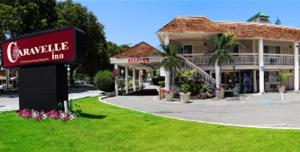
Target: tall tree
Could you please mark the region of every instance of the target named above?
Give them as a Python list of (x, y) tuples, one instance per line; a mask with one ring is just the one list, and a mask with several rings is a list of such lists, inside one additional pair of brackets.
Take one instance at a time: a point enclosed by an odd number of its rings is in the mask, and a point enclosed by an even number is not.
[[(112, 42), (108, 41), (107, 44), (106, 54), (108, 57), (109, 58), (129, 48), (129, 45), (125, 44), (121, 45), (118, 45)], [(113, 65), (111, 65), (110, 64), (109, 69), (112, 69), (113, 67)], [(109, 62), (108, 60), (107, 62)]]
[(177, 56), (176, 46), (172, 45), (161, 45), (162, 49), (163, 49), (162, 56), (163, 58), (161, 62), (161, 66), (165, 69), (166, 73), (166, 78), (169, 80), (166, 80), (170, 83), (165, 85), (167, 88), (173, 91), (175, 83), (175, 76), (176, 68), (178, 68), (180, 66), (181, 58)]
[(233, 61), (232, 57), (228, 52), (229, 48), (231, 48), (234, 42), (235, 38), (233, 34), (229, 33), (221, 33), (223, 34), (215, 35), (214, 35), (211, 39), (213, 46), (212, 50), (209, 50), (208, 54), (211, 55), (210, 62), (215, 64), (215, 68), (216, 74), (215, 72), (216, 78), (216, 85), (218, 89), (220, 87), (221, 79), (221, 69), (222, 65), (229, 61)]
[[(55, 25), (57, 18), (56, 9), (55, 11), (56, 4), (56, 0), (33, 0), (29, 1), (19, 0), (2, 0), (0, 4), (0, 44), (4, 40), (11, 38), (19, 37), (19, 36), (38, 31), (55, 27)], [(8, 89), (10, 71), (7, 68), (7, 87)]]
[(275, 25), (281, 25), (281, 21), (277, 16), (276, 22), (275, 20)]
[(70, 66), (70, 84), (74, 84), (74, 78), (73, 80), (74, 71), (77, 71), (79, 68), (90, 77), (92, 82), (94, 76), (99, 69), (106, 67), (110, 63), (107, 63), (108, 59), (106, 52), (106, 44), (104, 30), (103, 32), (104, 27), (97, 19), (95, 15), (87, 10), (87, 8), (82, 6), (81, 4), (72, 2), (71, 0), (66, 0), (68, 1), (59, 2), (57, 8), (58, 18), (57, 25), (58, 27), (69, 26), (74, 26), (81, 29), (85, 32), (84, 52), (80, 58), (84, 59), (79, 62), (72, 63)]
[(30, 33), (47, 29), (55, 27), (57, 18), (56, 7), (56, 0), (33, 0), (29, 1), (19, 0), (3, 0), (0, 4), (0, 36), (1, 40), (8, 38), (12, 38), (16, 37)]

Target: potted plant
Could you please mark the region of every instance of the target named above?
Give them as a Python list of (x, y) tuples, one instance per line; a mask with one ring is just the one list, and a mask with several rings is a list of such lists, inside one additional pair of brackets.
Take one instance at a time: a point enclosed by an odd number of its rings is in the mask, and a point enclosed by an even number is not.
[(165, 87), (164, 89), (165, 85), (164, 81), (160, 81), (158, 82), (159, 86), (157, 89), (159, 96), (160, 101), (162, 98), (164, 98), (164, 93)]
[(191, 93), (189, 92), (190, 88), (190, 85), (188, 84), (182, 84), (181, 87), (181, 92), (179, 93), (180, 95), (180, 101), (183, 103), (188, 103), (188, 102), (190, 98)]
[(277, 86), (277, 88), (280, 93), (284, 93), (286, 88), (285, 84), (284, 83), (287, 79), (289, 77), (289, 73), (285, 72), (283, 72), (279, 71), (276, 76), (276, 78), (279, 83)]
[(166, 89), (164, 90), (164, 94), (166, 101), (172, 101), (174, 96), (174, 92)]
[(166, 97), (165, 96), (166, 89), (162, 87), (160, 87), (156, 90), (158, 91), (159, 99), (160, 100), (161, 100)]
[(216, 89), (216, 94), (217, 98), (222, 99), (224, 99), (224, 94), (225, 92), (223, 87), (220, 87)]

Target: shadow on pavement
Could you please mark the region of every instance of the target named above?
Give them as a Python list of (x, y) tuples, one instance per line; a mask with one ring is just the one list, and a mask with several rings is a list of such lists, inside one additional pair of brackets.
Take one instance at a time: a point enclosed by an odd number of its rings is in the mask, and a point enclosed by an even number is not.
[(124, 95), (125, 96), (149, 96), (158, 95), (158, 93), (156, 89), (147, 89), (143, 90), (134, 92)]
[(92, 90), (96, 90), (96, 88), (91, 86), (79, 86), (75, 87), (77, 86), (70, 87), (69, 85), (68, 92), (69, 93), (79, 93), (88, 91)]

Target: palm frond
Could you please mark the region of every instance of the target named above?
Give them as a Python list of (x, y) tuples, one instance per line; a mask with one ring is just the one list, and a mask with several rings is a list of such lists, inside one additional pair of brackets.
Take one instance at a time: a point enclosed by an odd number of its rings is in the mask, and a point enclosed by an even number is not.
[(231, 48), (234, 42), (235, 38), (233, 34), (229, 33), (224, 33), (220, 35), (215, 35), (211, 37), (211, 40), (213, 44), (213, 49), (210, 51), (209, 52), (211, 56), (209, 62), (209, 64), (215, 63), (217, 61), (219, 66), (221, 66), (226, 63), (229, 62), (233, 62), (233, 60), (232, 56), (228, 53), (228, 49)]

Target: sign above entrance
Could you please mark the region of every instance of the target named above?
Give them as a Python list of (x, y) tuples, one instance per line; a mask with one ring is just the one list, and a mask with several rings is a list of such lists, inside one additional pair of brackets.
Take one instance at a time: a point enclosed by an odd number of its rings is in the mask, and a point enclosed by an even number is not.
[(3, 42), (2, 47), (2, 66), (7, 67), (19, 67), (29, 65), (43, 64), (50, 63), (70, 63), (76, 59), (77, 49), (77, 36), (82, 32), (75, 28), (69, 27), (71, 28), (65, 28), (53, 31), (44, 32), (27, 36), (23, 38), (14, 39)]
[(150, 61), (149, 58), (129, 58), (128, 61), (130, 63), (148, 63)]

